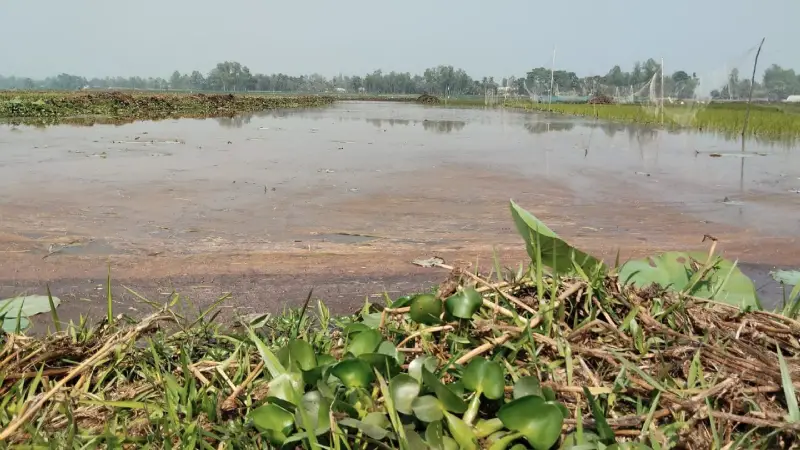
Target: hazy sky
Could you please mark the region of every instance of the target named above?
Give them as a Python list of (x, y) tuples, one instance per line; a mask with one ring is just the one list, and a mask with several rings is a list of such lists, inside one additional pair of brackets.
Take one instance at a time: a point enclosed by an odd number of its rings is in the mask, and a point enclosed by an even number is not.
[(581, 76), (605, 74), (614, 63), (628, 70), (635, 60), (664, 57), (667, 73), (680, 69), (701, 72), (719, 68), (730, 62), (741, 63), (746, 51), (766, 37), (761, 70), (773, 62), (800, 70), (800, 0), (674, 0), (661, 2), (625, 0), (571, 0), (555, 2), (528, 0), (405, 0), (401, 1), (331, 0), (278, 1), (268, 0), (1, 0), (0, 9), (0, 74), (39, 77), (65, 72), (87, 76), (131, 75), (168, 77), (173, 70), (206, 72), (221, 60), (236, 60), (257, 72), (362, 74), (377, 68), (417, 73), (433, 65), (448, 64), (465, 69), (472, 77), (522, 75), (533, 66), (550, 66), (553, 46), (557, 46), (557, 67), (575, 71)]

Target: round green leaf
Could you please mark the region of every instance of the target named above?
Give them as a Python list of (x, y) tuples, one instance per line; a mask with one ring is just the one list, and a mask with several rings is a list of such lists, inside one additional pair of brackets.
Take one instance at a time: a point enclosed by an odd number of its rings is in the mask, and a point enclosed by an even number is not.
[(530, 395), (543, 397), (540, 381), (536, 377), (530, 376), (526, 376), (519, 379), (515, 384), (513, 390), (513, 398), (518, 399)]
[(365, 423), (379, 427), (384, 429), (388, 429), (390, 425), (390, 422), (385, 413), (379, 412), (370, 412), (361, 420)]
[(249, 415), (252, 420), (254, 425), (259, 431), (263, 432), (272, 444), (280, 446), (285, 442), (294, 425), (294, 419), (293, 414), (274, 404), (269, 403), (261, 406), (251, 411)]
[(391, 356), (379, 353), (367, 353), (360, 355), (358, 358), (368, 363), (382, 374), (386, 378), (391, 378), (400, 373), (400, 367), (395, 358)]
[(421, 371), (424, 385), (433, 391), (446, 410), (461, 414), (467, 410), (468, 405), (464, 400), (453, 392), (446, 386), (432, 373), (423, 367)]
[(415, 416), (420, 420), (426, 422), (433, 422), (442, 420), (444, 408), (437, 398), (429, 395), (414, 398), (412, 402), (412, 410)]
[(426, 429), (425, 434), (425, 440), (428, 445), (433, 449), (438, 450), (442, 450), (444, 446), (443, 440), (444, 436), (444, 431), (442, 423), (439, 419), (436, 421), (430, 422)]
[(482, 304), (482, 297), (477, 291), (471, 288), (467, 288), (447, 298), (445, 302), (445, 308), (448, 313), (454, 317), (462, 319), (470, 319), (479, 309)]
[(24, 331), (31, 325), (28, 319), (24, 317), (7, 317), (3, 319), (1, 324), (2, 326), (2, 330), (9, 333), (15, 333), (17, 330), (18, 325), (19, 327), (19, 331)]
[(371, 384), (374, 379), (374, 375), (371, 365), (365, 361), (360, 359), (347, 359), (336, 364), (331, 370), (331, 374), (340, 379), (345, 386), (349, 388), (358, 387), (366, 388)]
[(330, 429), (329, 412), (332, 401), (324, 396), (318, 391), (311, 391), (304, 394), (301, 404), (306, 416), (310, 420), (310, 425), (306, 426), (303, 422), (302, 415), (299, 409), (295, 412), (296, 422), (299, 426), (306, 430), (311, 430), (318, 435), (326, 432)]
[(288, 345), (289, 355), (292, 366), (304, 371), (308, 371), (317, 367), (317, 361), (316, 356), (312, 347), (307, 341), (296, 339), (290, 341)]
[(496, 415), (508, 429), (522, 433), (531, 446), (536, 450), (547, 450), (559, 440), (564, 419), (560, 409), (554, 404), (545, 402), (541, 397), (533, 396), (527, 396), (514, 400), (502, 406)]
[(398, 364), (402, 364), (404, 362), (404, 358), (393, 343), (388, 341), (384, 341), (380, 343), (376, 353), (384, 354), (393, 358), (396, 360)]
[(420, 386), (418, 381), (409, 375), (401, 373), (390, 380), (389, 385), (389, 389), (395, 408), (400, 412), (404, 414), (413, 414), (412, 403), (419, 394), (420, 390)]
[(590, 448), (593, 450), (597, 448), (597, 443), (599, 443), (600, 439), (598, 435), (589, 431), (584, 430), (582, 434), (582, 439), (578, 439), (578, 436), (577, 432), (572, 432), (565, 437), (559, 449), (562, 450), (577, 450), (576, 447), (581, 448)]
[(477, 450), (478, 448), (477, 438), (472, 428), (459, 418), (452, 414), (444, 412), (445, 417), (450, 433), (456, 441), (461, 449), (466, 450)]
[(464, 371), (461, 379), (466, 389), (475, 392), (482, 392), (486, 398), (494, 400), (503, 398), (505, 382), (503, 369), (499, 363), (481, 358), (475, 358), (469, 363)]
[(431, 356), (420, 356), (412, 361), (409, 365), (408, 370), (408, 374), (415, 378), (420, 382), (422, 382), (422, 368), (425, 367), (428, 371), (433, 372), (435, 371), (438, 365), (438, 361), (435, 357)]
[(346, 351), (357, 357), (365, 353), (371, 353), (375, 352), (383, 339), (381, 335), (377, 330), (369, 329), (350, 335)]
[(431, 294), (422, 294), (414, 297), (411, 302), (409, 314), (410, 317), (414, 322), (426, 325), (433, 325), (441, 322), (440, 317), (442, 310), (442, 302), (433, 295)]

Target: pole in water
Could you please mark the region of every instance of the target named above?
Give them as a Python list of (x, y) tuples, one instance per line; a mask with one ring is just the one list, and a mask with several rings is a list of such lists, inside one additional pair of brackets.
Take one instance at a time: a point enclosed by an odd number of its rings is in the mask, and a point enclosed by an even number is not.
[(661, 98), (660, 105), (661, 123), (663, 127), (664, 121), (664, 61), (662, 56), (661, 61), (661, 79), (660, 96)]
[(550, 92), (549, 99), (548, 110), (551, 110), (552, 100), (553, 94), (554, 76), (554, 72), (556, 53), (556, 47), (554, 46), (552, 62), (551, 71), (551, 75)]

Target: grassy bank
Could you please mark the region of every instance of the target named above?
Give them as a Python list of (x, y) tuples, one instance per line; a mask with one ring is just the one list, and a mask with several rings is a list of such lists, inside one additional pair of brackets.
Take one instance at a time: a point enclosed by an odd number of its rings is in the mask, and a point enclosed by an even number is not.
[[(708, 105), (678, 105), (665, 107), (663, 125), (668, 128), (688, 128), (718, 132), (731, 135), (739, 135), (742, 131), (747, 105), (735, 103), (713, 103)], [(551, 111), (555, 113), (589, 117), (607, 120), (660, 126), (662, 122), (661, 116), (654, 108), (634, 105), (551, 104), (535, 103), (527, 101), (515, 100), (505, 103), (508, 107), (539, 111)], [(780, 139), (800, 136), (800, 108), (791, 105), (753, 104), (751, 109), (747, 132), (751, 136)]]
[(218, 304), (189, 318), (176, 312), (187, 301), (175, 293), (164, 306), (149, 302), (155, 313), (138, 321), (113, 314), (110, 295), (107, 318), (97, 324), (59, 324), (56, 298), (38, 299), (28, 310), (52, 314), (54, 333), (38, 339), (15, 332), (0, 337), (0, 445), (17, 444), (31, 448), (171, 448), (464, 449), (747, 448), (789, 448), (796, 445), (800, 422), (796, 391), (800, 386), (798, 288), (781, 312), (761, 312), (753, 284), (731, 262), (709, 255), (672, 252), (611, 267), (571, 246), (512, 201), (510, 212), (531, 257), (531, 265), (513, 270), (496, 267), (484, 272), (456, 269), (435, 258), (415, 263), (452, 271), (436, 290), (370, 304), (348, 317), (331, 317), (323, 302), (312, 302), (310, 292), (303, 307), (275, 315), (241, 318), (234, 324), (217, 324)]
[(162, 94), (111, 92), (76, 92), (72, 93), (58, 92), (7, 92), (0, 92), (0, 120), (14, 124), (47, 124), (65, 122), (84, 123), (98, 121), (112, 122), (135, 120), (156, 120), (165, 118), (231, 116), (241, 113), (270, 109), (312, 107), (327, 105), (333, 102), (334, 98), (326, 96), (280, 96), (213, 94)]

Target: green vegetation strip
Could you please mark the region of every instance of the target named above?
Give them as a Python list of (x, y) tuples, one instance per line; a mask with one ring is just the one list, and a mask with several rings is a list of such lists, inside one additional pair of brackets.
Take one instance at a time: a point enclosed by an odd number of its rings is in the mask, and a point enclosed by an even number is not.
[(214, 94), (146, 94), (121, 92), (77, 93), (51, 92), (0, 92), (0, 120), (15, 124), (43, 124), (106, 119), (111, 121), (128, 120), (145, 120), (186, 117), (208, 117), (231, 116), (241, 113), (280, 108), (316, 107), (332, 104), (335, 98), (326, 96), (281, 96)]
[[(663, 120), (656, 108), (643, 105), (627, 104), (556, 104), (536, 103), (520, 100), (507, 101), (506, 106), (528, 110), (543, 111), (629, 123), (662, 126), (669, 128), (689, 128), (701, 130), (714, 131), (733, 136), (740, 135), (743, 128), (746, 109), (746, 105), (741, 103), (729, 104), (720, 103), (707, 105), (692, 104), (669, 106), (664, 107)], [(751, 110), (747, 131), (748, 135), (775, 139), (800, 137), (800, 108), (790, 105), (767, 105), (753, 104)]]
[(192, 448), (215, 449), (263, 448), (366, 449), (539, 449), (790, 448), (798, 445), (800, 418), (796, 394), (800, 384), (798, 304), (800, 289), (795, 288), (782, 311), (762, 312), (752, 282), (739, 272), (734, 263), (709, 254), (670, 252), (612, 267), (569, 245), (528, 212), (511, 202), (511, 214), (532, 258), (529, 267), (502, 270), (497, 262), (489, 275), (450, 267), (436, 259), (416, 263), (450, 269), (452, 274), (434, 291), (389, 300), (383, 305), (365, 303), (357, 315), (332, 317), (322, 301), (312, 305), (310, 293), (302, 308), (240, 320), (229, 327), (215, 322), (222, 300), (192, 319), (174, 311), (182, 297), (174, 295), (165, 306), (149, 302), (156, 311), (139, 322), (112, 314), (110, 293), (108, 316), (92, 327), (85, 320), (60, 326), (52, 296), (6, 302), (6, 315), (51, 311), (57, 331), (39, 339), (19, 333), (20, 325), (0, 339), (0, 445), (15, 444), (31, 448)]

